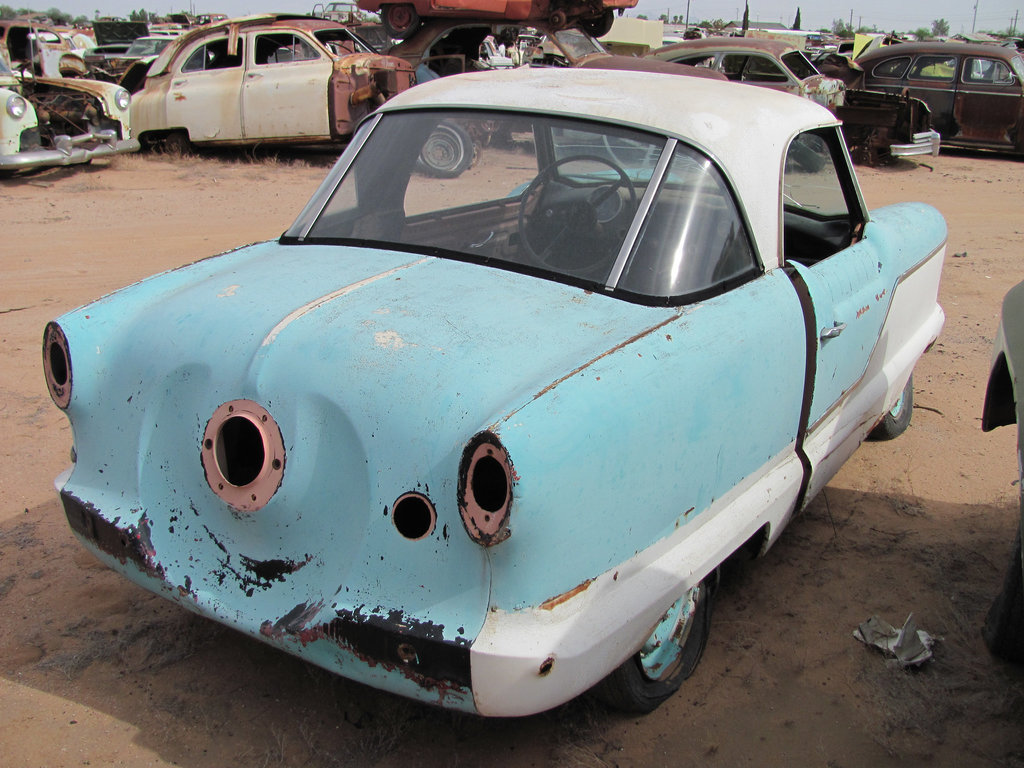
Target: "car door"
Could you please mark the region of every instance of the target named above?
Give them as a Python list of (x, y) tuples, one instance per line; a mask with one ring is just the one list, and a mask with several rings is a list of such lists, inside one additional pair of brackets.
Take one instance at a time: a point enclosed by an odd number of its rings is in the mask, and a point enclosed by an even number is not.
[[(783, 184), (784, 256), (790, 275), (804, 304), (809, 364), (806, 377), (804, 410), (801, 416), (801, 449), (812, 469), (806, 499), (814, 495), (852, 454), (868, 430), (862, 399), (853, 395), (872, 380), (867, 376), (869, 363), (877, 347), (899, 267), (873, 238), (865, 236), (867, 217), (840, 134), (833, 128), (798, 135), (789, 148)], [(882, 349), (883, 358), (898, 349)], [(884, 367), (884, 361), (875, 361), (876, 366)]]
[(903, 84), (909, 95), (923, 100), (928, 106), (931, 112), (933, 125), (940, 133), (944, 139), (951, 138), (957, 134), (957, 123), (954, 112), (957, 73), (961, 57), (948, 53), (925, 54), (915, 57), (906, 74)]
[(328, 111), (328, 88), (334, 62), (318, 43), (293, 30), (279, 31), (266, 30), (249, 33), (247, 37), (250, 52), (244, 78), (241, 109), (244, 134), (247, 139), (330, 138), (330, 123)]
[(980, 56), (967, 56), (964, 61), (953, 110), (959, 129), (956, 141), (990, 147), (1014, 148), (1015, 142), (1022, 142), (1020, 131), (1024, 114), (1024, 92), (1021, 81), (1015, 74), (1008, 63), (997, 58)]
[(229, 38), (225, 36), (201, 41), (183, 55), (181, 65), (172, 78), (167, 99), (167, 128), (186, 128), (191, 141), (197, 143), (239, 140), (243, 138), (240, 94), (242, 85), (244, 45), (242, 39), (234, 38), (234, 51), (230, 50)]

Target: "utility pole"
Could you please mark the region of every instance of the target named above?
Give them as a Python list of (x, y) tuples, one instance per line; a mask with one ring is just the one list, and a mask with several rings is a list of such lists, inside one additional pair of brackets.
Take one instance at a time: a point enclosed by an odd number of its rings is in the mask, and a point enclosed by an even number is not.
[(1016, 29), (1019, 12), (1019, 10), (1015, 12), (1013, 20), (1011, 24), (1010, 35), (1012, 36), (1016, 34)]
[(978, 4), (977, 0), (974, 5), (974, 10), (972, 22), (972, 31), (971, 29), (972, 35), (975, 31), (976, 21), (977, 14)]
[(687, 0), (686, 10), (685, 29), (689, 29), (689, 20), (690, 4), (690, 0)]

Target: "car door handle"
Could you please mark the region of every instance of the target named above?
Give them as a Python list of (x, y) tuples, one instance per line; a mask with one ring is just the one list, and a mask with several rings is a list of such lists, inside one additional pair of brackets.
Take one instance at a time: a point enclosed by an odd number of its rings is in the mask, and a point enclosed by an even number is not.
[(255, 73), (249, 72), (251, 73), (247, 73), (247, 78), (252, 79), (259, 79), (263, 77), (264, 76), (260, 73)]
[(823, 340), (838, 337), (846, 327), (846, 323), (836, 323), (831, 327), (823, 328), (820, 332), (820, 339)]

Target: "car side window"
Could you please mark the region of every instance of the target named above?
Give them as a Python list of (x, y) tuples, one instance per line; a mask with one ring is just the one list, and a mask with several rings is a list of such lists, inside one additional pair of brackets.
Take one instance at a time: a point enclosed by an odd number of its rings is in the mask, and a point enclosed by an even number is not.
[(899, 57), (884, 61), (874, 67), (871, 74), (875, 77), (885, 79), (900, 79), (904, 76), (911, 61), (910, 57)]
[(739, 80), (742, 74), (744, 65), (748, 56), (741, 54), (726, 54), (722, 60), (721, 71), (731, 80)]
[(787, 153), (783, 182), (784, 258), (788, 260), (810, 265), (829, 257), (850, 245), (859, 235), (861, 220), (851, 205), (847, 172), (848, 166), (834, 130), (820, 129), (799, 134), (791, 143)]
[(254, 65), (260, 65), (317, 60), (320, 56), (316, 49), (307, 41), (292, 33), (271, 33), (257, 35), (254, 50)]
[(740, 280), (756, 274), (760, 267), (744, 221), (730, 189), (712, 161), (689, 147), (678, 145), (673, 155), (651, 211), (644, 223), (640, 235), (618, 284), (619, 288), (640, 295), (665, 297), (704, 294), (721, 291)]
[(953, 81), (956, 72), (957, 60), (956, 56), (920, 56), (913, 64), (908, 75), (910, 79), (932, 80), (949, 82)]
[(675, 63), (679, 63), (696, 67), (709, 68), (713, 68), (715, 63), (715, 56), (712, 54), (702, 54), (695, 56), (686, 56), (674, 60)]
[(188, 73), (211, 70), (241, 67), (243, 59), (243, 44), (240, 39), (237, 43), (237, 52), (233, 55), (228, 54), (228, 41), (226, 37), (203, 44), (194, 50), (182, 67), (182, 73)]
[(766, 56), (752, 55), (748, 60), (742, 78), (743, 82), (784, 83), (789, 81), (787, 74), (776, 62)]
[(964, 83), (970, 83), (996, 85), (1012, 84), (1014, 80), (1013, 74), (1008, 66), (1003, 62), (985, 58), (968, 58), (965, 64), (962, 78)]

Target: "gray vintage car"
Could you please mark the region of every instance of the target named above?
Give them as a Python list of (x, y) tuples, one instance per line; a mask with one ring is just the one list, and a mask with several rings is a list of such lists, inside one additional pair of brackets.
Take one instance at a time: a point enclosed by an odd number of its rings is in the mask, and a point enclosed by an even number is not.
[(856, 60), (864, 71), (864, 86), (870, 90), (891, 93), (906, 93), (927, 103), (931, 111), (933, 124), (940, 134), (943, 146), (1002, 150), (1024, 154), (1024, 59), (1018, 49), (993, 45), (946, 43), (902, 43), (873, 51)]

